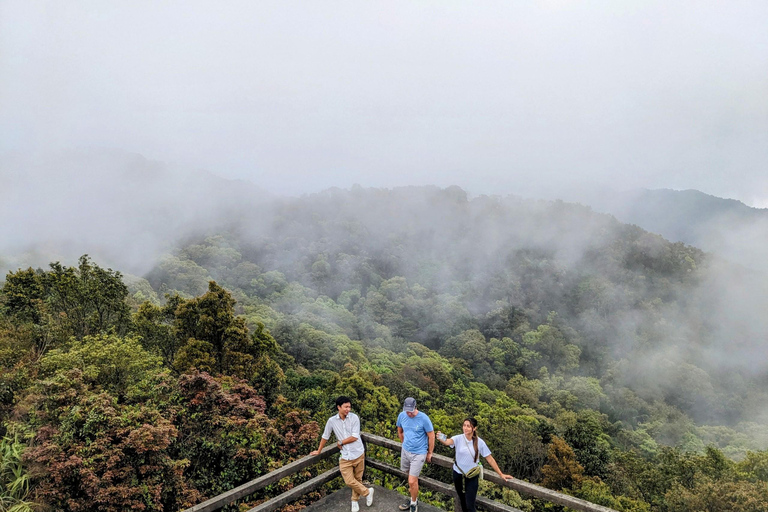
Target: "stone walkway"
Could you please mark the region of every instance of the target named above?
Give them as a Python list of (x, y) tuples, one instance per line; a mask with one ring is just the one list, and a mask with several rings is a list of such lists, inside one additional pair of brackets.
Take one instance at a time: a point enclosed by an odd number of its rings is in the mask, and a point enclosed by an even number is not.
[[(371, 507), (365, 506), (365, 498), (360, 498), (359, 502), (360, 512), (399, 512), (398, 506), (406, 501), (408, 498), (398, 492), (374, 485), (375, 490), (374, 495), (374, 501)], [(307, 512), (349, 512), (351, 507), (351, 489), (346, 487), (325, 497), (304, 509)], [(446, 512), (446, 511), (421, 502), (419, 504), (419, 512)]]

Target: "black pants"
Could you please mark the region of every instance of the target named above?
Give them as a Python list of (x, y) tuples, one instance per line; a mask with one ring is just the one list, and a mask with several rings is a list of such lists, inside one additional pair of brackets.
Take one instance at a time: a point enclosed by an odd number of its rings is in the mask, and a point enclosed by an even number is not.
[(455, 488), (458, 494), (459, 501), (463, 512), (476, 512), (475, 504), (479, 485), (479, 476), (472, 478), (466, 478), (461, 474), (453, 470), (453, 480)]

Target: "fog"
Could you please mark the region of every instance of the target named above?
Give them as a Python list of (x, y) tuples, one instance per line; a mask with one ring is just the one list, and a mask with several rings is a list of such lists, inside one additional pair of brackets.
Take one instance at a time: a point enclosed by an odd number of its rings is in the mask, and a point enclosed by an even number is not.
[(302, 194), (336, 186), (459, 185), (473, 194), (506, 192), (548, 198), (573, 189), (691, 188), (755, 206), (768, 206), (768, 72), (768, 4), (760, 1), (642, 1), (442, 2), (148, 2), (70, 2), (1, 0), (0, 11), (0, 153), (97, 147), (119, 149), (190, 169), (204, 169), (222, 177), (247, 179), (276, 194)]
[[(356, 185), (386, 188), (414, 185), (459, 186), (473, 198), (491, 194), (577, 201), (652, 230), (664, 231), (642, 216), (624, 193), (642, 189), (693, 189), (760, 208), (768, 206), (768, 5), (760, 1), (702, 2), (645, 2), (569, 1), (456, 3), (438, 2), (60, 2), (0, 0), (0, 270), (42, 265), (57, 258), (71, 265), (83, 253), (126, 272), (145, 276), (179, 241), (240, 226), (251, 241), (279, 239), (281, 225), (298, 206), (287, 198), (340, 187), (354, 196)], [(697, 346), (696, 320), (680, 314), (685, 343), (664, 339), (635, 370), (638, 379), (675, 387), (675, 364), (691, 359), (680, 346), (701, 348), (695, 359), (758, 377), (766, 373), (768, 321), (764, 320), (768, 225), (764, 212), (737, 214), (732, 210), (691, 223), (673, 222), (664, 236), (713, 251), (711, 271), (695, 292), (703, 317), (716, 327), (710, 347)], [(419, 219), (425, 236), (424, 252), (437, 262), (447, 250), (434, 233), (471, 231), (484, 246), (467, 237), (458, 254), (466, 258), (434, 270), (433, 280), (453, 282), (458, 267), (480, 284), (494, 284), (483, 263), (502, 265), (493, 255), (531, 240), (548, 245), (566, 270), (584, 259), (612, 220), (582, 217), (595, 226), (550, 226), (547, 216), (517, 231), (468, 224), (468, 219), (438, 216), (415, 190), (408, 209), (363, 214), (366, 204), (351, 203), (365, 229), (380, 230), (382, 249), (397, 242), (385, 234), (397, 220)], [(614, 344), (632, 352), (633, 334), (647, 313), (636, 311), (622, 319)], [(332, 191), (311, 197), (330, 216), (337, 206)], [(655, 216), (675, 220), (675, 199)]]
[(222, 179), (204, 171), (148, 160), (140, 155), (113, 150), (72, 150), (0, 157), (0, 180), (3, 184), (3, 198), (0, 204), (0, 270), (4, 271), (29, 266), (46, 266), (49, 262), (59, 260), (71, 264), (82, 254), (88, 254), (104, 264), (123, 271), (141, 275), (153, 267), (160, 256), (173, 250), (188, 235), (227, 230), (245, 208), (257, 216), (269, 196), (261, 189), (248, 182)]

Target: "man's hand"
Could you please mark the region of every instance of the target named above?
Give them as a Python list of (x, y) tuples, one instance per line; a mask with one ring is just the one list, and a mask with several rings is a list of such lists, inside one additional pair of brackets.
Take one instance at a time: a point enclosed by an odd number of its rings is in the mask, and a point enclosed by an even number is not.
[(310, 452), (310, 454), (308, 455), (313, 456), (317, 455), (321, 452), (318, 450), (317, 450)]
[(435, 434), (434, 430), (427, 432), (428, 444), (428, 449), (426, 459), (426, 463), (431, 463), (432, 454), (434, 449), (435, 439)]

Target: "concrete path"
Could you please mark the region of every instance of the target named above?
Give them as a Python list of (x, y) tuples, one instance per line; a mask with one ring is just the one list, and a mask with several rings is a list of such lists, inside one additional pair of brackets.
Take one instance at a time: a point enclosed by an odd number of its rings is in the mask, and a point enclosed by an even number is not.
[[(409, 499), (396, 491), (386, 489), (377, 485), (374, 485), (375, 490), (374, 495), (374, 501), (371, 507), (365, 506), (365, 498), (360, 498), (359, 502), (360, 512), (399, 512), (398, 506)], [(351, 489), (346, 487), (329, 495), (328, 495), (303, 510), (306, 512), (350, 512), (351, 504)], [(419, 502), (419, 512), (446, 512), (443, 510), (421, 502)]]

